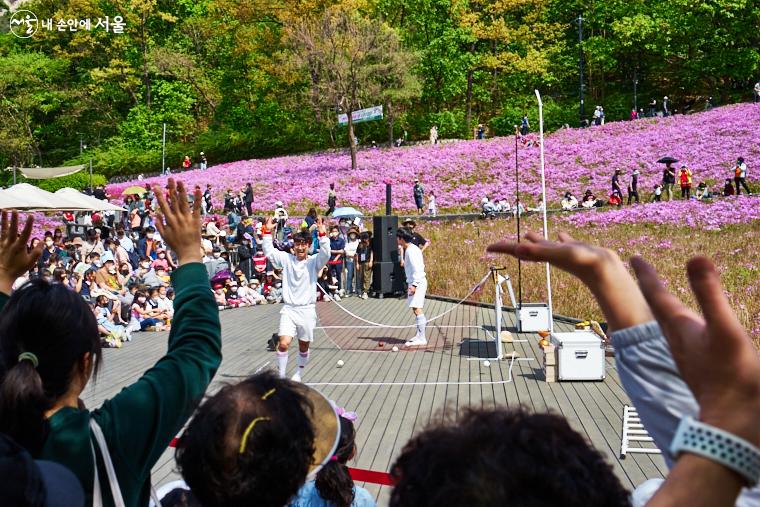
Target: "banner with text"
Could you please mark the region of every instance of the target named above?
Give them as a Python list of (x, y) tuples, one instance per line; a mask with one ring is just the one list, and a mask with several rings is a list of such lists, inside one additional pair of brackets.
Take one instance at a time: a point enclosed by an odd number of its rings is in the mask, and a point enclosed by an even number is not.
[[(383, 119), (383, 105), (373, 107), (359, 110), (352, 112), (352, 123), (359, 123)], [(341, 126), (348, 124), (348, 118), (347, 114), (338, 114), (338, 124)]]

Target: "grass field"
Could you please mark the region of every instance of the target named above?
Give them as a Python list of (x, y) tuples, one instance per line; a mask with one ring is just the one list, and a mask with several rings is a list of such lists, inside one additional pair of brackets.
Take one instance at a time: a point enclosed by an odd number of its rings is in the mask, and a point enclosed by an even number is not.
[[(726, 226), (717, 232), (669, 225), (625, 224), (579, 229), (551, 218), (549, 224), (550, 238), (560, 230), (570, 233), (577, 239), (608, 247), (615, 251), (626, 261), (633, 255), (642, 255), (656, 267), (672, 292), (692, 307), (697, 307), (685, 274), (685, 263), (692, 256), (705, 255), (713, 259), (721, 273), (723, 285), (735, 311), (757, 345), (760, 345), (760, 228), (760, 221)], [(516, 237), (516, 225), (514, 219), (500, 219), (491, 221), (422, 223), (418, 227), (420, 233), (434, 243), (426, 251), (426, 265), (431, 293), (463, 298), (488, 270), (488, 266), (496, 264), (505, 266), (518, 293), (518, 263), (510, 257), (485, 254), (485, 247), (496, 240)], [(567, 273), (554, 269), (551, 271), (554, 312), (572, 317), (602, 319), (601, 312), (587, 289)], [(524, 302), (539, 302), (547, 300), (544, 265), (522, 263), (522, 292)], [(526, 217), (522, 222), (522, 231), (542, 231), (539, 217)], [(493, 290), (489, 287), (473, 297), (483, 301), (492, 302)]]

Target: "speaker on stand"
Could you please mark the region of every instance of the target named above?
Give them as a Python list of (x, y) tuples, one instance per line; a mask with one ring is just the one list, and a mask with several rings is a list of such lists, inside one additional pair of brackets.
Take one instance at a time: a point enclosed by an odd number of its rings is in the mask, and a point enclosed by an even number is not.
[(399, 264), (399, 258), (397, 238), (398, 222), (398, 217), (390, 215), (390, 204), (391, 186), (386, 184), (386, 216), (373, 216), (373, 258), (374, 256), (372, 291), (379, 298), (404, 291), (405, 279), (404, 271)]

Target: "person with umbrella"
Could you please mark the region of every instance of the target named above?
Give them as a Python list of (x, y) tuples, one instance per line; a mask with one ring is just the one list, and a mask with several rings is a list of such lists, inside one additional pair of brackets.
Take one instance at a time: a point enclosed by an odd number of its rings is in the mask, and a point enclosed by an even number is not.
[(673, 188), (676, 179), (675, 170), (671, 165), (679, 161), (672, 157), (664, 157), (658, 160), (658, 163), (664, 163), (666, 166), (663, 171), (662, 186), (664, 193), (667, 193), (668, 197), (668, 201), (672, 201), (673, 197)]

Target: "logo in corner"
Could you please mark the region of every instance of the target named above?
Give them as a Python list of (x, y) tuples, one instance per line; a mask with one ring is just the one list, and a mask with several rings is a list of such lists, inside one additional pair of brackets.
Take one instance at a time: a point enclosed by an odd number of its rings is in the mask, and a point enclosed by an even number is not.
[(10, 30), (16, 37), (23, 38), (29, 38), (33, 36), (38, 29), (38, 18), (34, 13), (28, 10), (19, 10), (14, 12), (10, 19)]

